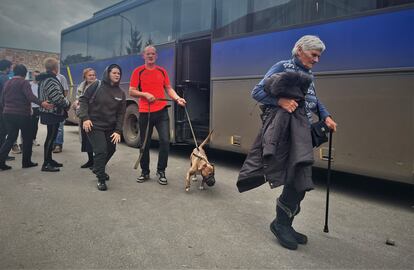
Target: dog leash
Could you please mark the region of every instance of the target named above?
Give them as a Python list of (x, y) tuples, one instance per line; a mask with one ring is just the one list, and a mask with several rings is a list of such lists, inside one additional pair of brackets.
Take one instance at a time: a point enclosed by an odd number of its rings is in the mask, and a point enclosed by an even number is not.
[(189, 115), (186, 105), (184, 106), (188, 122), (191, 130), (195, 145), (197, 150), (199, 151), (199, 149), (197, 141), (192, 125)]
[[(150, 108), (151, 106), (149, 102), (148, 103), (148, 116), (146, 129), (144, 141), (140, 149), (140, 153), (136, 162), (135, 163), (133, 168), (136, 170), (138, 167), (142, 158), (145, 148), (147, 144), (149, 131), (150, 118), (151, 112)], [(158, 98), (154, 100), (157, 101), (168, 101), (166, 102), (173, 101), (170, 99), (162, 98)]]

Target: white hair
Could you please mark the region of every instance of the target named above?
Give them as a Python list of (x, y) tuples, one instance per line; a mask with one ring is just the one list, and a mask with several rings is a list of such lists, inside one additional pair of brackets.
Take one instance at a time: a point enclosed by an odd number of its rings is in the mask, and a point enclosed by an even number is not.
[(298, 52), (297, 53), (298, 48), (300, 48), (304, 51), (315, 50), (322, 52), (326, 49), (325, 45), (319, 37), (311, 35), (306, 35), (302, 37), (295, 43), (295, 44), (292, 50), (292, 56), (296, 56)]

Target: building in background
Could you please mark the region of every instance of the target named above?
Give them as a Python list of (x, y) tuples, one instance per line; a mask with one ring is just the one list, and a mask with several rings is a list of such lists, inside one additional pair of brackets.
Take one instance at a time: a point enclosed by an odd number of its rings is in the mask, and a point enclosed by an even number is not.
[(51, 52), (47, 52), (35, 50), (18, 49), (10, 48), (6, 48), (0, 47), (0, 59), (6, 59), (10, 61), (14, 64), (23, 64), (27, 67), (28, 71), (28, 78), (32, 80), (31, 75), (34, 70), (44, 71), (43, 62), (45, 58), (49, 57), (53, 57), (57, 59), (61, 59), (59, 53)]

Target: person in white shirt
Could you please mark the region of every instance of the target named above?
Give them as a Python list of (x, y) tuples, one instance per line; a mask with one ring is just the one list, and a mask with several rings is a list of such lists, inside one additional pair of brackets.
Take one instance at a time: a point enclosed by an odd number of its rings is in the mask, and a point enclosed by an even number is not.
[[(38, 129), (38, 125), (40, 113), (39, 112), (39, 107), (37, 104), (33, 103), (31, 104), (32, 108), (32, 113), (31, 118), (33, 137), (33, 146), (40, 146), (40, 145), (36, 140)], [(32, 80), (30, 83), (33, 94), (37, 97), (38, 97), (38, 83), (36, 79), (36, 78), (40, 73), (40, 71), (36, 70), (35, 69), (32, 73)]]

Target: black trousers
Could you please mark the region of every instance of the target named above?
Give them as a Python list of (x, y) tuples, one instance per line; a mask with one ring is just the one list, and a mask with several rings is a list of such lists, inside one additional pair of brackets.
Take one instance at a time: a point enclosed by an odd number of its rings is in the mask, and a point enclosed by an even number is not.
[(31, 117), (32, 135), (32, 140), (36, 140), (38, 129), (39, 118), (40, 116), (39, 108), (35, 107), (34, 109), (33, 107), (33, 113)]
[(113, 133), (113, 131), (104, 131), (92, 129), (88, 134), (87, 132), (88, 137), (93, 149), (94, 155), (94, 164), (93, 168), (97, 176), (100, 181), (104, 181), (105, 177), (105, 173), (106, 165), (114, 154), (116, 150), (116, 144), (112, 143), (110, 137)]
[(298, 214), (300, 210), (300, 204), (303, 199), (304, 199), (306, 191), (298, 192), (294, 186), (294, 183), (290, 183), (284, 185), (282, 193), (279, 198), (280, 201), (290, 209), (292, 213), (296, 210)]
[(7, 132), (7, 138), (0, 148), (0, 163), (4, 163), (13, 145), (17, 139), (19, 131), (20, 129), (22, 135), (23, 141), (22, 165), (28, 164), (31, 161), (32, 151), (32, 136), (31, 121), (30, 116), (26, 116), (15, 114), (3, 114), (3, 119)]
[(51, 162), (52, 162), (52, 154), (54, 143), (55, 140), (58, 132), (59, 124), (61, 123), (58, 123), (54, 124), (48, 124), (47, 127), (47, 134), (44, 145), (44, 164), (42, 165), (46, 165)]
[(144, 151), (140, 164), (143, 173), (149, 174), (150, 170), (149, 168), (150, 160), (149, 151), (154, 125), (157, 130), (159, 137), (159, 153), (158, 158), (157, 171), (165, 171), (168, 162), (168, 158), (170, 143), (170, 136), (169, 129), (170, 131), (168, 109), (164, 107), (164, 109), (150, 114), (146, 113), (140, 113), (139, 120), (139, 125), (141, 144), (144, 143), (148, 120), (149, 115), (149, 126), (148, 137), (145, 149), (141, 147), (141, 151)]

